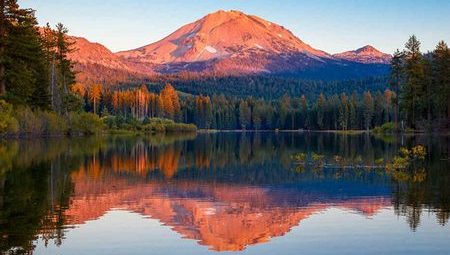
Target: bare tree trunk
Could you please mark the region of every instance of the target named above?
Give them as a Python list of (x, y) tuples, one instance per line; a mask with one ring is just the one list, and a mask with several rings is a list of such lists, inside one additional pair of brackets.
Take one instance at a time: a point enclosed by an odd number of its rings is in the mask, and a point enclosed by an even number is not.
[(450, 94), (447, 99), (447, 130), (450, 130)]
[[(0, 65), (0, 96), (5, 95), (6, 91), (5, 71), (5, 67), (3, 63), (3, 59), (0, 59), (1, 64)], [(0, 56), (3, 55), (3, 50), (0, 50)], [(2, 57), (0, 57), (0, 58), (4, 58)]]
[(4, 57), (5, 51), (5, 38), (6, 40), (5, 29), (6, 24), (5, 15), (5, 0), (0, 0), (0, 96), (4, 95), (6, 92), (5, 68), (4, 60), (5, 56)]
[(64, 94), (62, 98), (61, 99), (62, 104), (64, 111), (64, 115), (69, 117), (69, 126), (70, 124), (70, 118), (68, 112), (67, 98), (68, 94), (68, 90), (66, 82), (66, 77), (64, 73), (63, 76), (63, 84)]
[(412, 128), (415, 129), (415, 96), (413, 96), (412, 107), (412, 121), (411, 125), (412, 123)]
[(294, 130), (295, 114), (294, 116), (295, 113), (292, 113), (294, 114), (291, 114), (291, 130)]
[(4, 200), (4, 196), (3, 196), (5, 188), (6, 179), (5, 175), (2, 175), (2, 177), (0, 177), (0, 209), (3, 209)]
[(399, 78), (397, 75), (397, 81), (395, 89), (395, 94), (396, 92), (395, 99), (395, 104), (394, 117), (395, 129), (397, 133), (399, 130), (399, 96), (399, 86), (398, 82)]
[(431, 106), (431, 102), (430, 104), (431, 99), (429, 97), (428, 102), (429, 100), (428, 104), (427, 109), (428, 107), (427, 112), (427, 128), (430, 128), (431, 130), (432, 126), (432, 119)]
[(55, 55), (53, 55), (51, 71), (51, 98), (53, 110), (54, 110), (59, 113), (59, 110), (56, 101), (56, 83), (55, 66)]

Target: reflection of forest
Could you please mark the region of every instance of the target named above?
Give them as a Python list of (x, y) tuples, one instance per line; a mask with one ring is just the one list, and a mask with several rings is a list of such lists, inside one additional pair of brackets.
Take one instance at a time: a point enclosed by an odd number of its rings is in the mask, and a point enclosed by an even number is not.
[[(314, 153), (322, 155), (327, 159), (338, 157), (350, 162), (357, 160), (366, 165), (372, 165), (379, 159), (391, 159), (399, 147), (398, 142), (365, 136), (348, 136), (332, 134), (264, 134), (203, 134), (198, 136), (172, 137), (108, 137), (33, 141), (7, 142), (0, 145), (0, 198), (0, 235), (2, 252), (17, 246), (32, 251), (32, 242), (38, 233), (47, 241), (61, 242), (65, 227), (99, 217), (112, 208), (122, 208), (157, 218), (187, 238), (194, 239), (216, 250), (242, 250), (248, 245), (264, 242), (273, 237), (283, 235), (304, 219), (331, 206), (357, 211), (365, 215), (375, 215), (379, 209), (393, 204), (397, 214), (405, 216), (414, 231), (420, 224), (420, 216), (425, 209), (435, 212), (440, 224), (447, 224), (450, 208), (450, 174), (447, 170), (449, 162), (439, 159), (448, 157), (446, 143), (435, 139), (401, 137), (403, 144), (425, 143), (432, 153), (427, 159), (427, 177), (419, 183), (409, 180), (392, 180), (382, 171), (338, 170), (334, 168), (320, 170), (308, 169), (302, 172), (293, 170), (292, 154), (300, 152), (309, 154)], [(233, 222), (224, 227), (222, 222)]]

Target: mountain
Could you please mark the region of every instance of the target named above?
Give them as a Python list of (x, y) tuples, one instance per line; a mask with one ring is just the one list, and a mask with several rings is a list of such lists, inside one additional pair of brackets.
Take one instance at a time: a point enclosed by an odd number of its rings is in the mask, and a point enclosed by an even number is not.
[(111, 69), (116, 69), (127, 70), (130, 68), (120, 58), (104, 46), (98, 43), (91, 42), (84, 38), (72, 36), (68, 39), (76, 44), (76, 50), (69, 55), (69, 59), (70, 58), (80, 64), (85, 65), (94, 64), (101, 65), (107, 67)]
[(172, 34), (160, 41), (131, 51), (119, 52), (118, 55), (126, 59), (130, 59), (160, 64), (183, 63), (189, 63), (219, 59), (225, 59), (232, 58), (253, 53), (262, 53), (281, 54), (301, 52), (312, 57), (317, 57), (330, 58), (331, 56), (323, 51), (317, 50), (306, 44), (296, 37), (289, 31), (280, 26), (262, 19), (255, 16), (247, 15), (238, 11), (218, 11), (218, 12), (210, 14), (199, 20), (190, 24), (183, 26)]
[(387, 61), (378, 61), (378, 57), (388, 59), (379, 51), (364, 48), (351, 53), (332, 55), (308, 45), (284, 27), (252, 15), (248, 15), (238, 11), (217, 11), (182, 27), (162, 40), (136, 49), (113, 53), (100, 44), (92, 43), (83, 38), (73, 37), (79, 50), (71, 55), (72, 59), (76, 61), (80, 75), (87, 79), (98, 80), (114, 79), (118, 81), (134, 78), (150, 77), (159, 74), (174, 74), (182, 72), (187, 72), (205, 75), (230, 75), (267, 74), (326, 80), (330, 80), (360, 78), (385, 75), (388, 70)]
[(347, 60), (350, 61), (362, 63), (367, 64), (389, 64), (392, 57), (390, 54), (383, 53), (378, 50), (372, 46), (368, 45), (353, 51), (349, 51), (333, 55), (334, 57)]
[(134, 64), (123, 60), (104, 46), (98, 43), (91, 42), (82, 37), (70, 36), (69, 40), (73, 42), (75, 50), (68, 55), (70, 59), (75, 62), (75, 67), (74, 67), (78, 80), (84, 82), (91, 82), (116, 83), (123, 82), (135, 79), (141, 79), (149, 76), (153, 74), (152, 69), (148, 68), (146, 69), (141, 67), (137, 68)]

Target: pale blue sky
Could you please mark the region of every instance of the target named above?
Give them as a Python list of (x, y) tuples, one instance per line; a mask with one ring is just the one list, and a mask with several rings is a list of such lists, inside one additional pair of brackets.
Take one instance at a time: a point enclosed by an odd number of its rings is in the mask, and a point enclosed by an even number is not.
[(409, 35), (416, 34), (422, 42), (424, 51), (433, 49), (439, 40), (444, 40), (450, 43), (450, 0), (317, 0), (313, 1), (295, 0), (137, 0), (18, 0), (22, 7), (30, 7), (36, 9), (38, 19), (41, 24), (62, 22), (69, 28), (71, 34), (85, 37), (91, 41), (99, 42), (114, 51), (136, 48), (161, 39), (185, 24), (196, 20), (211, 12), (221, 9), (228, 10), (233, 9), (256, 15), (286, 27), (301, 39), (316, 48), (332, 53), (350, 50), (369, 44), (387, 53), (391, 53), (397, 48), (402, 48)]

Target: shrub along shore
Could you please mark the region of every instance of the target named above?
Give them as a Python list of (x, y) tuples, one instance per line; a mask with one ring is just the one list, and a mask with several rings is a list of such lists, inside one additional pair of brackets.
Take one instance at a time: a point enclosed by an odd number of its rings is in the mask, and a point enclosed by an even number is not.
[(112, 116), (100, 117), (96, 114), (84, 112), (71, 112), (64, 116), (51, 111), (32, 110), (28, 107), (20, 107), (16, 108), (0, 99), (0, 137), (17, 137), (62, 136), (77, 136), (107, 133), (161, 133), (184, 132), (197, 132), (197, 126), (190, 124), (176, 123), (171, 120), (156, 118), (141, 121), (133, 118), (126, 119), (119, 116)]

